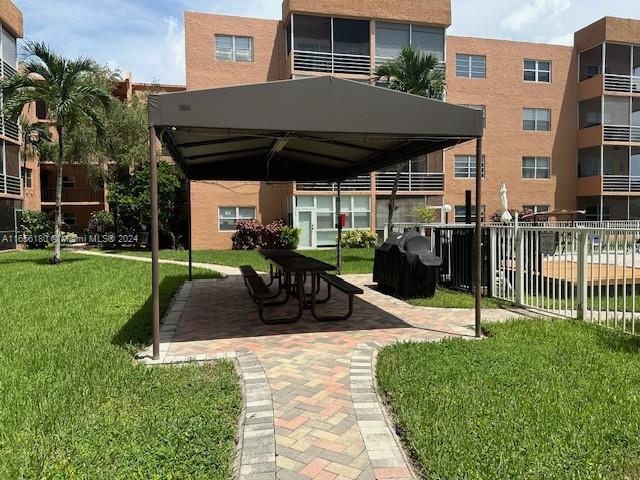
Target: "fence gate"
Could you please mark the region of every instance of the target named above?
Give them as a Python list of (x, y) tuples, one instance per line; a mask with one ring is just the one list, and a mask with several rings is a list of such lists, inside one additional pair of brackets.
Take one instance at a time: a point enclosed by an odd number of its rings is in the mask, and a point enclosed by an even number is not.
[[(467, 226), (441, 227), (435, 228), (434, 250), (436, 255), (442, 258), (443, 262), (440, 273), (440, 284), (453, 289), (470, 292), (473, 290), (474, 274), (475, 231), (473, 225)], [(490, 295), (492, 286), (489, 275), (489, 264), (491, 252), (489, 248), (489, 230), (483, 227), (482, 234), (482, 285), (484, 293)]]
[(636, 294), (636, 285), (640, 280), (640, 232), (636, 229), (534, 226), (491, 226), (490, 231), (490, 280), (493, 296), (523, 307), (556, 317), (579, 318), (602, 325), (635, 334), (640, 332), (639, 298)]

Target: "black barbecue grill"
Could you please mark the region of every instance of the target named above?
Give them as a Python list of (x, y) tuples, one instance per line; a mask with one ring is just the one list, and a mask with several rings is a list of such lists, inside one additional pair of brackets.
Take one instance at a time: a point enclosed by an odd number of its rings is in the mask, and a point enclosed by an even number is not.
[(375, 251), (373, 279), (381, 289), (388, 290), (404, 298), (419, 297), (432, 297), (435, 293), (436, 285), (438, 281), (440, 267), (443, 260), (431, 253), (428, 239), (414, 230), (410, 230), (402, 234), (394, 233)]

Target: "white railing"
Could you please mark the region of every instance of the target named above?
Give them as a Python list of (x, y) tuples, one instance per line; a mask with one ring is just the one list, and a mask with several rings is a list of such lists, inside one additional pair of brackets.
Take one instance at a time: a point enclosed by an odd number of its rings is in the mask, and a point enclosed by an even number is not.
[(605, 175), (603, 178), (603, 190), (607, 192), (640, 192), (640, 177), (636, 176)]
[(605, 74), (604, 79), (605, 91), (631, 93), (640, 93), (640, 76), (636, 76), (612, 74)]
[(13, 195), (21, 195), (21, 181), (20, 177), (13, 176), (9, 175), (5, 175), (0, 173), (0, 193), (8, 194)]
[(371, 58), (367, 55), (358, 55), (308, 51), (302, 50), (293, 50), (293, 70), (322, 72), (329, 73), (360, 74), (369, 75), (371, 71)]
[[(355, 178), (346, 180), (341, 183), (341, 191), (369, 191), (371, 187), (370, 175), (363, 175)], [(337, 182), (296, 182), (296, 190), (301, 191), (337, 191)]]
[(640, 126), (618, 125), (604, 125), (604, 141), (623, 142), (640, 142)]
[[(408, 172), (402, 172), (398, 184), (398, 190), (403, 192), (410, 191), (444, 191), (444, 173), (438, 173)], [(392, 191), (397, 173), (395, 172), (376, 172), (376, 189), (380, 191)]]
[(578, 318), (633, 334), (640, 334), (640, 314), (636, 286), (640, 281), (640, 231), (636, 228), (539, 227), (529, 226), (492, 226), (490, 230), (490, 279), (493, 296), (527, 309), (554, 317)]

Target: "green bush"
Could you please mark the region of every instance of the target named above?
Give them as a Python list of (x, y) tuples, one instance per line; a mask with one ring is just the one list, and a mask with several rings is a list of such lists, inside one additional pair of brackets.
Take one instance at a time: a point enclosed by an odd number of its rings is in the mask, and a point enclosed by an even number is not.
[(295, 227), (283, 226), (281, 232), (281, 243), (283, 248), (288, 249), (297, 249), (300, 239), (300, 229)]
[(436, 223), (440, 221), (440, 212), (437, 208), (426, 206), (420, 206), (415, 209), (414, 213), (420, 222), (429, 224), (432, 223)]
[(22, 214), (21, 227), (22, 241), (28, 249), (39, 249), (46, 248), (52, 237), (54, 230), (53, 223), (50, 219), (48, 213), (40, 211), (25, 210)]
[(89, 219), (87, 227), (88, 242), (91, 244), (96, 244), (102, 247), (112, 248), (115, 242), (115, 226), (113, 214), (107, 211), (99, 211), (97, 212), (92, 212)]
[(345, 248), (375, 248), (377, 241), (377, 235), (369, 230), (363, 229), (359, 229), (355, 230), (347, 230), (342, 233), (342, 243)]

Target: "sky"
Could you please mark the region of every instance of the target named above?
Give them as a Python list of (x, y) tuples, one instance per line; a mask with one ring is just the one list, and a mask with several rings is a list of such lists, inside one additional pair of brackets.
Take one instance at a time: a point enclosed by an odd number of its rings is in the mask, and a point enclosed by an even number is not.
[[(135, 81), (180, 84), (185, 82), (183, 11), (195, 11), (277, 19), (281, 17), (281, 0), (12, 0), (24, 13), (26, 39), (45, 41), (59, 53), (69, 57), (88, 56), (95, 58), (98, 62), (119, 69), (121, 73), (132, 72)], [(640, 19), (640, 8), (637, 0), (452, 0), (452, 27), (448, 30), (448, 34), (479, 37), (508, 39), (572, 45), (573, 32), (606, 15)]]

